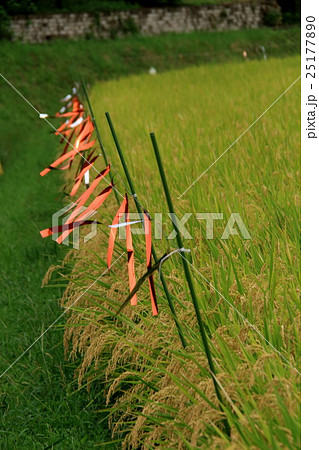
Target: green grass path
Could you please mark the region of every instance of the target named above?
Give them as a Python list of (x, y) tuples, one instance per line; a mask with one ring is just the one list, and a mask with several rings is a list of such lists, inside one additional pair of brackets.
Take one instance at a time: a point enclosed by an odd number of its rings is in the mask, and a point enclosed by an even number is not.
[[(56, 200), (62, 181), (57, 172), (41, 179), (39, 172), (55, 155), (57, 142), (44, 122), (40, 122), (27, 104), (17, 97), (15, 93), (2, 85), (2, 90), (12, 106), (16, 106), (15, 119), (3, 132), (9, 135), (7, 144), (10, 148), (10, 156), (0, 180), (0, 202), (1, 206), (0, 225), (0, 286), (0, 337), (1, 347), (0, 374), (62, 313), (57, 303), (62, 293), (61, 288), (41, 288), (42, 279), (48, 267), (62, 259), (65, 250), (50, 240), (42, 240), (38, 230), (50, 225), (50, 215), (61, 207), (61, 200)], [(61, 329), (51, 329), (25, 356), (0, 379), (0, 448), (13, 449), (45, 448), (55, 443), (54, 448), (77, 448), (92, 447), (96, 439), (103, 441), (107, 435), (104, 425), (99, 425), (92, 409), (84, 407), (88, 401), (85, 391), (71, 396), (66, 384), (72, 380), (64, 363)]]
[[(63, 258), (65, 250), (50, 240), (43, 240), (38, 231), (50, 225), (51, 215), (63, 205), (58, 193), (63, 181), (56, 171), (41, 179), (39, 173), (54, 157), (58, 148), (57, 138), (52, 135), (47, 124), (37, 118), (37, 114), (0, 78), (0, 161), (5, 169), (0, 179), (0, 374), (62, 313), (58, 303), (63, 288), (41, 288), (42, 278), (51, 264), (56, 264)], [(53, 42), (45, 45), (29, 45), (2, 43), (0, 49), (0, 70), (41, 112), (54, 113), (58, 107), (58, 99), (67, 93), (78, 74), (90, 82), (145, 71), (153, 64), (159, 71), (197, 63), (242, 60), (242, 50), (246, 49), (251, 58), (261, 58), (260, 45), (265, 45), (270, 57), (299, 53), (299, 29), (285, 30), (257, 30), (222, 33), (201, 33), (181, 36), (171, 35), (148, 38), (137, 37), (116, 41)], [(89, 399), (85, 391), (72, 394), (73, 390), (69, 386), (73, 370), (65, 365), (63, 357), (62, 330), (55, 328), (50, 331), (0, 379), (0, 448), (10, 449), (57, 448), (92, 448), (94, 443), (107, 441), (108, 432), (104, 423), (100, 424), (92, 411), (98, 406), (98, 401), (86, 408)]]

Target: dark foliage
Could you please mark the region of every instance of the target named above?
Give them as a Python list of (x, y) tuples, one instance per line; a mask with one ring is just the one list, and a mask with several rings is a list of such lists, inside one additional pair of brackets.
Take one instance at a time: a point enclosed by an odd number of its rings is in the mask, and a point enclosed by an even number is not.
[(177, 6), (181, 4), (181, 0), (137, 0), (134, 2), (134, 0), (129, 3), (136, 3), (144, 7), (163, 6)]
[(114, 10), (129, 9), (140, 7), (169, 6), (176, 6), (181, 4), (181, 0), (94, 0), (90, 1), (84, 0), (2, 0), (2, 6), (4, 11), (7, 15), (11, 16), (23, 14), (66, 12), (93, 12)]
[(293, 24), (298, 24), (300, 23), (301, 15), (301, 0), (277, 0), (277, 3), (280, 5), (282, 13), (282, 19), (283, 23), (288, 25)]
[(0, 6), (0, 40), (3, 39), (9, 39), (10, 37), (9, 27), (10, 21), (10, 17), (2, 6)]

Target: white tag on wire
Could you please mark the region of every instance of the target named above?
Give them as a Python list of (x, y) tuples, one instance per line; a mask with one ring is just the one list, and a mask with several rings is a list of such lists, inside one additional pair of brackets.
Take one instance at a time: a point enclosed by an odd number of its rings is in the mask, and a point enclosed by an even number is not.
[(71, 99), (73, 97), (71, 96), (73, 95), (69, 94), (64, 97), (64, 98), (59, 101), (64, 102), (65, 102)]
[(83, 122), (84, 118), (83, 120), (83, 117), (81, 117), (78, 119), (73, 123), (68, 127), (70, 128), (74, 128)]
[(138, 223), (143, 222), (143, 219), (138, 220), (129, 222), (126, 222), (114, 225), (109, 225), (110, 228), (119, 228), (125, 226), (134, 224)]

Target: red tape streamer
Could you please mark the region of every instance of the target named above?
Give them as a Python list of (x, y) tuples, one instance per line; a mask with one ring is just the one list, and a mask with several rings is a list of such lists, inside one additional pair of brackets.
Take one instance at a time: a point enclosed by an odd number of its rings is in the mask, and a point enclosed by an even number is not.
[[(89, 188), (85, 190), (83, 194), (75, 201), (76, 207), (76, 209), (79, 208), (84, 205), (86, 201), (93, 192), (102, 179), (107, 175), (110, 169), (110, 165), (109, 165), (100, 173), (99, 173), (91, 184)], [(72, 213), (75, 213), (73, 217), (77, 216), (76, 215), (75, 211)]]
[[(77, 110), (75, 111), (74, 111), (57, 116), (60, 117), (67, 117), (67, 118), (60, 126), (56, 131), (55, 134), (58, 135), (63, 134), (67, 134), (67, 131), (64, 131), (65, 128), (69, 128), (73, 123), (84, 115), (84, 110)], [(81, 125), (83, 123), (82, 121)]]
[[(94, 127), (90, 117), (87, 117), (84, 122), (86, 122), (83, 127), (80, 133), (75, 142), (75, 147), (77, 148), (80, 144), (80, 143), (86, 139), (86, 138), (91, 136), (94, 130)], [(83, 123), (82, 121), (82, 123), (81, 126)]]
[[(72, 224), (77, 224), (81, 218), (81, 223), (87, 222), (88, 217), (93, 214), (93, 211), (97, 209), (104, 201), (112, 190), (113, 185), (108, 186), (107, 188), (102, 191), (83, 213), (79, 215), (79, 209), (84, 205), (86, 201), (93, 192), (99, 183), (108, 173), (110, 169), (110, 165), (108, 165), (94, 180), (91, 185), (76, 201), (69, 209), (70, 210), (76, 205), (75, 210), (71, 214), (64, 225), (63, 224), (64, 228), (55, 232), (62, 231), (62, 233), (56, 241), (61, 244), (65, 238), (72, 232)], [(41, 231), (42, 237), (46, 237), (54, 233), (50, 232), (51, 228), (46, 229)], [(76, 218), (77, 216), (77, 220), (73, 220)], [(70, 224), (70, 228), (66, 228), (69, 226)]]
[(81, 153), (81, 152), (90, 148), (95, 144), (95, 140), (92, 141), (86, 144), (83, 144), (77, 148), (70, 151), (61, 156), (48, 167), (41, 172), (40, 173), (41, 176), (44, 176), (54, 168), (58, 168), (56, 167), (68, 159), (70, 159), (70, 161), (68, 165), (63, 167), (61, 170), (62, 170), (69, 167), (69, 166), (73, 160), (77, 153)]
[[(144, 210), (144, 226), (146, 245), (147, 270), (152, 267), (152, 246), (151, 225), (151, 221), (148, 213)], [(155, 288), (153, 274), (149, 276), (148, 280), (150, 292), (151, 300), (152, 310), (153, 316), (158, 315), (158, 309)]]
[(61, 156), (65, 154), (68, 148), (71, 143), (73, 136), (76, 135), (76, 128), (74, 128), (71, 133), (70, 137), (66, 142), (65, 146), (61, 154)]
[[(126, 225), (126, 243), (128, 259), (128, 271), (130, 292), (135, 287), (136, 283), (135, 273), (134, 266), (134, 252), (131, 232), (130, 225)], [(128, 198), (126, 193), (124, 199), (117, 212), (113, 220), (112, 225), (118, 225), (121, 216), (125, 213), (125, 222), (129, 222)], [(107, 257), (107, 265), (110, 269), (111, 264), (117, 228), (111, 228)], [(135, 293), (131, 300), (131, 305), (137, 305), (137, 297)]]
[[(79, 207), (76, 208), (65, 223), (66, 225), (72, 223), (75, 216), (77, 216), (77, 222), (78, 220), (83, 221), (89, 219), (93, 215), (106, 199), (109, 195), (113, 189), (113, 185), (109, 185), (106, 189), (104, 189), (80, 215), (77, 215)], [(73, 231), (71, 230), (65, 230), (56, 240), (57, 243), (61, 244), (66, 237)]]
[[(111, 265), (111, 264), (114, 246), (116, 234), (117, 232), (117, 228), (111, 228), (111, 232), (110, 232), (108, 249), (107, 258), (107, 265), (109, 269)], [(125, 213), (125, 209), (127, 200), (126, 197), (125, 197), (116, 214), (113, 220), (112, 225), (117, 225), (122, 214)]]
[(58, 225), (58, 226), (48, 228), (41, 231), (40, 230), (41, 237), (45, 238), (54, 234), (55, 233), (61, 232), (67, 230), (72, 230), (77, 227), (84, 225), (92, 224), (93, 223), (100, 224), (100, 222), (96, 221), (88, 220), (84, 220), (86, 221), (79, 221), (73, 222), (69, 224)]
[[(128, 223), (126, 226), (126, 241), (128, 260), (128, 269), (129, 281), (130, 291), (132, 291), (136, 284), (136, 280), (134, 266), (134, 252), (132, 238), (130, 225)], [(125, 194), (126, 201), (125, 216), (125, 221), (129, 223), (129, 216), (128, 203), (127, 194)], [(131, 305), (136, 305), (137, 303), (137, 296), (136, 294), (132, 297), (131, 301)]]
[(89, 160), (85, 161), (84, 165), (83, 165), (82, 169), (76, 178), (75, 184), (74, 185), (71, 191), (70, 196), (71, 196), (75, 195), (78, 189), (85, 174), (92, 166), (94, 162), (95, 162), (99, 155), (98, 155)]

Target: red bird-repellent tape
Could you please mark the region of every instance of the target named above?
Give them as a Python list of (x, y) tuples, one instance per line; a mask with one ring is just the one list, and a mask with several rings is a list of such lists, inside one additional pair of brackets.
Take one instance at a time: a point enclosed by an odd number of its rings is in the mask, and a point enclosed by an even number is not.
[[(130, 291), (132, 291), (136, 284), (135, 272), (134, 267), (134, 252), (131, 231), (129, 223), (126, 226), (126, 243), (128, 259), (128, 267), (129, 283)], [(128, 198), (126, 193), (124, 199), (117, 212), (112, 222), (112, 226), (118, 225), (120, 218), (125, 213), (125, 222), (129, 222)], [(107, 265), (110, 269), (111, 264), (117, 228), (111, 228), (107, 257)], [(135, 293), (131, 300), (131, 305), (137, 305), (137, 297)]]
[(76, 128), (80, 126), (84, 123), (86, 119), (84, 119), (84, 110), (80, 111), (77, 111), (68, 121), (68, 127), (71, 128)]
[(66, 141), (65, 146), (60, 156), (64, 155), (66, 153), (69, 146), (70, 145), (74, 135), (76, 135), (77, 132), (76, 129), (77, 128), (73, 129), (70, 136), (68, 140)]
[[(129, 223), (126, 226), (126, 241), (128, 260), (128, 267), (129, 283), (130, 291), (132, 291), (136, 284), (136, 281), (134, 265), (134, 252), (132, 239), (131, 230)], [(126, 201), (125, 216), (126, 221), (129, 222), (129, 218), (128, 201), (127, 194), (125, 194)], [(131, 305), (136, 305), (137, 303), (137, 296), (136, 294), (132, 297), (131, 301)]]
[(70, 230), (72, 231), (73, 229), (83, 225), (86, 225), (94, 223), (96, 224), (100, 224), (100, 222), (91, 220), (86, 220), (84, 221), (79, 221), (73, 222), (69, 224), (65, 224), (52, 227), (40, 231), (41, 237), (45, 238), (54, 234), (55, 233), (62, 232), (66, 230)]
[(63, 162), (68, 159), (75, 155), (77, 151), (74, 149), (73, 149), (61, 156), (55, 161), (47, 168), (43, 170), (40, 174), (42, 176), (46, 175), (51, 170), (55, 168)]
[(65, 137), (61, 139), (61, 143), (62, 145), (65, 141), (65, 139), (64, 138), (67, 138), (65, 145), (65, 146), (61, 155), (65, 154), (69, 146), (73, 146), (72, 145), (71, 143), (74, 136), (78, 136), (82, 130), (83, 128), (83, 121), (82, 123), (74, 127), (74, 124), (71, 124), (71, 127), (69, 122), (67, 125), (68, 127), (65, 132), (60, 133)]
[(79, 111), (71, 111), (66, 113), (60, 114), (59, 113), (59, 117), (75, 117), (73, 116), (79, 114)]
[(57, 130), (55, 133), (56, 134), (61, 131), (66, 127), (68, 127), (78, 120), (78, 119), (83, 118), (84, 114), (84, 111), (76, 111), (68, 113), (67, 113), (59, 117), (64, 117), (65, 119), (65, 120)]
[[(144, 228), (146, 244), (146, 249), (147, 269), (150, 269), (152, 266), (152, 261), (151, 263), (152, 255), (152, 244), (151, 225), (151, 221), (148, 213), (144, 210)], [(153, 274), (151, 274), (148, 279), (149, 286), (151, 299), (152, 310), (153, 316), (158, 315), (158, 309), (154, 281)]]
[[(109, 269), (111, 266), (113, 252), (116, 234), (117, 234), (117, 228), (115, 228), (117, 227), (111, 228), (109, 239), (108, 251), (107, 256), (107, 265)], [(126, 204), (127, 200), (126, 197), (125, 197), (116, 214), (113, 220), (112, 225), (113, 226), (118, 224), (119, 222), (120, 217), (125, 213)]]
[(94, 126), (89, 116), (85, 120), (86, 122), (83, 127), (82, 131), (80, 133), (75, 142), (75, 147), (77, 148), (78, 145), (86, 138), (92, 134), (94, 130)]
[(67, 126), (69, 122), (67, 119), (66, 121), (61, 124), (59, 128), (58, 127), (55, 133), (57, 135), (64, 134), (64, 131), (63, 131)]
[(100, 172), (91, 184), (83, 193), (73, 204), (69, 209), (64, 212), (66, 212), (70, 210), (75, 206), (77, 207), (75, 209), (69, 218), (69, 221), (71, 221), (77, 216), (79, 212), (79, 208), (81, 208), (85, 203), (89, 197), (93, 192), (103, 178), (107, 175), (110, 170), (110, 165), (109, 165), (101, 172)]
[(77, 208), (79, 208), (84, 205), (87, 200), (89, 197), (93, 192), (103, 178), (109, 173), (110, 169), (110, 165), (108, 165), (103, 171), (98, 174), (91, 184), (89, 188), (84, 191), (83, 194), (74, 202), (77, 204)]
[[(85, 144), (80, 145), (79, 147), (68, 152), (61, 156), (48, 167), (41, 172), (40, 173), (41, 177), (45, 175), (53, 169), (55, 168), (63, 162), (68, 159), (70, 159), (70, 164), (71, 163), (76, 155), (76, 154), (89, 149), (90, 148), (95, 144), (95, 140)], [(63, 167), (62, 170), (69, 167), (69, 163), (68, 165)]]
[[(65, 117), (65, 114), (71, 113), (78, 112), (78, 113), (84, 111), (84, 109), (82, 105), (81, 105), (78, 97), (76, 96), (74, 96), (71, 100), (71, 101), (67, 103), (67, 105), (63, 107), (60, 111), (56, 113), (56, 117)], [(72, 111), (67, 111), (68, 108), (69, 110), (72, 106)]]
[[(110, 185), (100, 193), (85, 210), (85, 211), (78, 215), (79, 211), (79, 207), (76, 208), (65, 223), (66, 224), (72, 223), (74, 218), (77, 216), (77, 221), (84, 221), (89, 219), (98, 209), (110, 194), (113, 188), (113, 185)], [(57, 243), (61, 244), (66, 237), (73, 231), (71, 230), (67, 230), (62, 232), (62, 233), (56, 240)]]
[[(94, 149), (88, 154), (90, 155), (86, 156), (86, 162), (83, 158), (79, 159), (79, 163), (77, 168), (75, 172), (75, 180), (78, 177), (83, 167), (88, 163), (92, 165), (92, 158), (95, 151), (95, 149)], [(99, 173), (98, 170), (97, 172)]]
[[(66, 135), (70, 133), (70, 130), (65, 130), (65, 128), (75, 127), (75, 122), (81, 120), (79, 119), (83, 119), (84, 113), (84, 109), (80, 109), (77, 107), (72, 109), (74, 110), (63, 114), (57, 113), (56, 116), (66, 118), (66, 119), (60, 126), (56, 131), (55, 134), (57, 135), (61, 134)], [(85, 118), (83, 121), (79, 123), (79, 126), (86, 120)]]
[(75, 195), (78, 189), (85, 174), (92, 166), (94, 162), (95, 162), (99, 155), (97, 155), (90, 160), (88, 159), (83, 165), (82, 169), (76, 178), (75, 184), (74, 185), (71, 191), (70, 196), (71, 196)]

